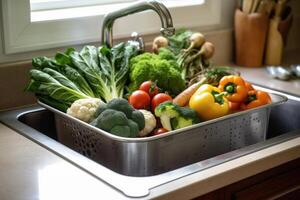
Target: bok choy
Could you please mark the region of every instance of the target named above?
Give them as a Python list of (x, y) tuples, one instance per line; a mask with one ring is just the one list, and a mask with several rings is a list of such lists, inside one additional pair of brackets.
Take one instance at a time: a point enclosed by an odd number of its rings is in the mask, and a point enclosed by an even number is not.
[(99, 47), (91, 46), (86, 46), (79, 52), (72, 48), (67, 49), (66, 53), (57, 53), (54, 58), (41, 57), (33, 58), (32, 63), (33, 67), (30, 71), (30, 81), (26, 88), (27, 91), (34, 92), (41, 101), (47, 104), (64, 111), (76, 100), (91, 97), (100, 98), (107, 102), (115, 98), (122, 98), (125, 85), (129, 75), (129, 60), (134, 56), (138, 54), (138, 49), (128, 43), (121, 43), (111, 48), (111, 49), (104, 46)]
[(74, 51), (70, 55), (72, 62), (78, 71), (84, 75), (86, 79), (90, 84), (96, 96), (103, 98), (104, 101), (108, 102), (114, 98), (123, 98), (123, 91), (128, 77), (129, 67), (129, 61), (132, 56), (137, 55), (138, 51), (136, 47), (134, 46), (123, 43), (121, 43), (110, 49), (104, 46), (98, 48), (91, 46), (86, 46), (79, 52)]

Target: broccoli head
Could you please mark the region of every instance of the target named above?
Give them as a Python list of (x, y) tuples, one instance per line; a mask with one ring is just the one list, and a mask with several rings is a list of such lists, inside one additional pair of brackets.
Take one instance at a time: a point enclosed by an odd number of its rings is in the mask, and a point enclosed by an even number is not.
[(145, 126), (145, 119), (143, 113), (137, 110), (134, 110), (131, 114), (131, 120), (132, 120), (138, 124), (139, 130), (142, 130)]
[(154, 54), (146, 53), (137, 56), (131, 59), (130, 64), (130, 84), (129, 86), (130, 90), (135, 90), (145, 81), (151, 80), (152, 81), (156, 81), (157, 84), (162, 90), (167, 91), (172, 95), (176, 95), (182, 91), (185, 87), (185, 82), (181, 76), (181, 71), (178, 65), (175, 60), (171, 59), (171, 57), (164, 52), (162, 56)]
[(166, 48), (162, 48), (164, 47), (160, 48), (159, 47), (159, 52), (158, 56), (162, 59), (168, 60), (172, 60), (176, 61), (177, 58), (176, 57), (174, 53), (170, 50)]
[(129, 104), (127, 100), (120, 98), (116, 98), (114, 99), (113, 99), (107, 103), (107, 107), (108, 109), (112, 109), (123, 112), (123, 114), (124, 112), (127, 118), (131, 118), (132, 113), (135, 109)]
[(181, 107), (171, 102), (164, 102), (155, 108), (155, 115), (160, 118), (163, 127), (169, 131), (178, 129), (192, 125), (200, 122), (200, 120), (198, 117), (197, 112), (189, 108), (183, 107)]
[[(101, 113), (91, 124), (106, 131), (110, 131), (114, 126), (119, 125), (126, 125), (128, 124), (128, 120), (125, 114), (121, 112), (115, 110), (109, 109), (107, 109)], [(114, 123), (111, 122), (113, 121)]]
[(106, 106), (97, 110), (98, 117), (97, 115), (96, 119), (90, 124), (118, 136), (127, 137), (137, 137), (140, 130), (144, 128), (145, 124), (145, 120), (143, 115), (140, 111), (136, 110), (129, 104), (127, 100), (118, 98), (112, 100), (106, 104)]

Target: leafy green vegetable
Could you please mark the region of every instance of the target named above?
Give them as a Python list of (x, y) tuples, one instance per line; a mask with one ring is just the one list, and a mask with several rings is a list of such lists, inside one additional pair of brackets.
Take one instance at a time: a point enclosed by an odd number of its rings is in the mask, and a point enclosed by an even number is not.
[(81, 92), (72, 89), (62, 84), (57, 80), (53, 77), (47, 73), (36, 69), (32, 69), (29, 73), (31, 79), (29, 84), (27, 85), (26, 90), (29, 91), (45, 96), (48, 96), (53, 99), (65, 105), (69, 105), (73, 103), (75, 100), (83, 98), (88, 98), (88, 96)]
[(218, 85), (220, 80), (225, 76), (232, 75), (240, 75), (239, 71), (238, 71), (231, 67), (225, 66), (220, 66), (218, 67), (211, 67), (204, 70), (196, 74), (196, 76), (192, 79), (190, 81), (190, 85), (194, 84), (195, 83), (200, 82), (203, 84), (207, 83), (208, 84), (215, 86), (217, 86)]
[[(32, 63), (33, 68), (30, 72), (30, 81), (24, 90), (34, 92), (39, 99), (43, 102), (60, 110), (65, 111), (71, 106), (73, 102), (79, 99), (87, 99), (100, 98), (108, 102), (115, 98), (122, 98), (125, 85), (129, 76), (129, 60), (140, 52), (137, 47), (128, 43), (121, 43), (110, 49), (104, 46), (98, 48), (94, 46), (85, 46), (79, 53), (73, 48), (68, 48), (64, 53), (58, 52), (54, 58), (41, 57), (33, 58)], [(141, 114), (132, 119), (137, 121), (139, 127), (143, 126), (141, 118)], [(131, 119), (131, 115), (127, 117)], [(129, 113), (132, 114), (133, 110)]]
[(92, 46), (86, 46), (82, 49), (80, 53), (74, 51), (70, 52), (70, 56), (73, 64), (80, 73), (82, 73), (91, 86), (96, 96), (103, 98), (107, 102), (115, 98), (123, 97), (123, 93), (124, 87), (128, 77), (129, 66), (128, 66), (130, 58), (138, 53), (138, 51), (136, 47), (123, 43), (121, 43), (110, 49), (104, 46), (103, 46), (98, 49)]
[[(101, 70), (106, 73), (103, 74), (105, 74), (107, 83), (109, 87), (109, 91), (111, 92), (113, 98), (123, 97), (124, 88), (128, 78), (129, 72), (129, 60), (138, 53), (138, 49), (134, 46), (130, 45), (126, 45), (125, 43), (121, 43), (111, 48), (113, 49), (109, 49), (105, 47), (101, 47), (99, 53), (99, 60), (101, 64)], [(112, 99), (107, 99), (110, 100)]]
[(63, 85), (67, 87), (76, 91), (81, 92), (79, 88), (72, 82), (70, 80), (60, 73), (50, 68), (44, 68), (42, 71), (48, 74), (58, 81)]
[[(32, 63), (33, 67), (36, 69), (42, 70), (46, 68), (50, 68), (62, 74), (76, 85), (79, 90), (85, 94), (91, 97), (94, 97), (94, 94), (92, 90), (87, 82), (81, 74), (75, 69), (71, 67), (73, 63), (67, 62), (66, 63), (66, 59), (70, 61), (70, 57), (68, 55), (60, 53), (57, 53), (55, 57), (56, 59), (56, 60), (45, 57), (41, 57), (33, 58)], [(57, 59), (57, 57), (60, 57), (58, 55), (64, 56), (64, 63), (62, 59)]]
[(109, 91), (106, 87), (102, 87), (107, 83), (103, 79), (104, 76), (99, 67), (99, 64), (97, 48), (93, 46), (85, 46), (80, 52), (76, 52), (76, 51), (70, 53), (70, 57), (72, 62), (74, 66), (84, 77), (87, 81), (91, 87), (96, 97), (102, 97), (105, 99), (111, 97)]
[(64, 102), (59, 101), (52, 98), (46, 95), (37, 95), (39, 94), (36, 95), (38, 99), (42, 102), (59, 110), (63, 112), (66, 112), (67, 110), (71, 105), (71, 104)]
[(193, 33), (192, 31), (184, 29), (180, 29), (176, 31), (176, 32), (173, 36), (169, 37), (168, 36), (169, 45), (169, 49), (176, 55), (178, 55), (184, 49), (188, 48), (190, 44), (189, 38), (190, 38)]

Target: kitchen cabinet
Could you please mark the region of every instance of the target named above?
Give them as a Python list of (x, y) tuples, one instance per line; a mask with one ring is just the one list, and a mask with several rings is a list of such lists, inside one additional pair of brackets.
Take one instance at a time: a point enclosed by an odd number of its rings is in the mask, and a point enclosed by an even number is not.
[(199, 200), (227, 200), (231, 199), (238, 200), (243, 200), (276, 199), (280, 200), (289, 199), (300, 199), (300, 158), (269, 170), (248, 178), (202, 196), (194, 199)]

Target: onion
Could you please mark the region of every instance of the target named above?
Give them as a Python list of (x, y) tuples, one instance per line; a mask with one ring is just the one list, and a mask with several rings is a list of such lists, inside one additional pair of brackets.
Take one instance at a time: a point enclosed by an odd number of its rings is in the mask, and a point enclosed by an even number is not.
[(153, 41), (152, 48), (153, 52), (158, 53), (159, 49), (159, 48), (163, 47), (167, 47), (168, 45), (168, 39), (162, 36), (160, 36), (156, 37)]
[(200, 48), (205, 42), (205, 40), (204, 35), (198, 32), (197, 33), (193, 33), (190, 38), (191, 39), (189, 39), (191, 43), (190, 47), (191, 49), (194, 48), (200, 49)]
[(203, 51), (202, 55), (204, 59), (209, 59), (213, 56), (215, 49), (214, 45), (213, 44), (209, 42), (205, 42), (201, 48), (202, 53)]

